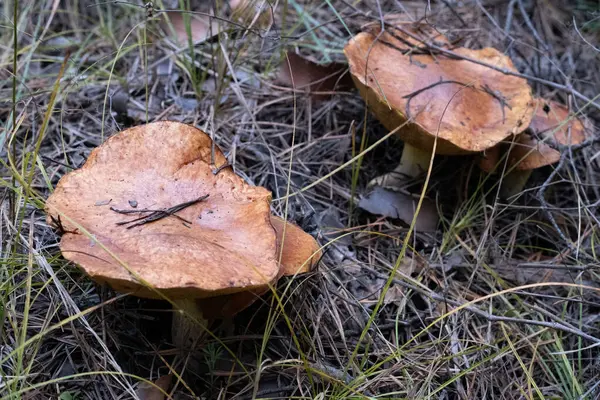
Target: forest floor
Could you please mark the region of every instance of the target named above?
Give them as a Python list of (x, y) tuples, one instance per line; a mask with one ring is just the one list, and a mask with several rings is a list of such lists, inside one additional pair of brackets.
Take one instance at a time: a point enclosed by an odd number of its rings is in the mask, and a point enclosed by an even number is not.
[[(428, 213), (440, 214), (436, 231), (424, 232), (399, 219), (371, 214), (356, 206), (371, 179), (396, 167), (404, 144), (394, 136), (363, 152), (387, 134), (354, 88), (334, 85), (321, 95), (289, 88), (281, 71), (287, 65), (301, 82), (323, 71), (286, 54), (297, 53), (314, 63), (348, 66), (342, 48), (362, 25), (394, 12), (432, 25), (469, 48), (493, 47), (511, 57), (518, 71), (529, 76), (534, 95), (563, 103), (587, 116), (590, 139), (597, 138), (600, 115), (600, 10), (596, 1), (525, 0), (407, 1), (282, 1), (258, 14), (250, 7), (236, 14), (226, 1), (156, 1), (146, 8), (141, 1), (13, 1), (1, 2), (0, 41), (0, 399), (246, 399), (255, 398), (542, 399), (600, 399), (600, 185), (600, 148), (597, 143), (563, 151), (562, 162), (534, 171), (524, 191), (506, 201), (496, 195), (501, 174), (486, 174), (477, 167), (477, 156), (436, 156), (425, 191)], [(170, 326), (172, 315), (169, 303), (119, 294), (93, 282), (59, 253), (60, 234), (45, 221), (44, 202), (63, 174), (82, 166), (92, 149), (123, 129), (159, 119), (189, 123), (210, 134), (243, 179), (273, 191), (272, 212), (298, 224), (323, 245), (324, 255), (313, 272), (280, 281), (284, 307), (274, 307), (273, 294), (267, 294), (232, 319), (214, 322), (211, 335), (182, 356), (172, 343)], [(177, 35), (164, 22), (166, 9), (199, 11), (187, 28), (197, 41), (193, 44)], [(419, 178), (410, 189), (417, 200), (425, 184)], [(208, 15), (216, 15), (210, 35), (202, 30)], [(170, 13), (174, 27), (181, 14)]]

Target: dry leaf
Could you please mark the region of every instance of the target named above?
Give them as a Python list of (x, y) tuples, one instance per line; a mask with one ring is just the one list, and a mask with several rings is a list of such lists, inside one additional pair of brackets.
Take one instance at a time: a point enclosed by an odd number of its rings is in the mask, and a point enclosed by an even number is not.
[(320, 65), (300, 56), (300, 55), (290, 52), (283, 59), (279, 69), (276, 81), (284, 86), (293, 87), (297, 90), (303, 90), (310, 93), (314, 98), (323, 99), (329, 98), (334, 91), (346, 90), (351, 87), (351, 78), (345, 72), (347, 68), (344, 64), (334, 63), (326, 65)]
[[(164, 12), (165, 18), (161, 23), (161, 26), (167, 35), (181, 46), (188, 45), (188, 33), (186, 19), (189, 19), (189, 25), (192, 43), (200, 43), (218, 34), (219, 30), (219, 23), (205, 15), (201, 15), (176, 11)], [(167, 18), (170, 22), (170, 25), (167, 21)]]
[(385, 305), (401, 301), (404, 296), (403, 288), (401, 286), (394, 284), (392, 284), (389, 288), (384, 297), (383, 304)]
[(508, 263), (497, 264), (492, 267), (501, 277), (507, 280), (516, 282), (520, 285), (545, 282), (556, 282), (577, 283), (592, 287), (598, 287), (598, 284), (585, 275), (580, 278), (581, 271), (569, 271), (568, 265), (563, 268), (555, 268), (560, 265), (551, 265), (550, 268), (544, 268), (544, 264), (528, 264), (526, 263), (518, 264), (510, 262)]
[(138, 386), (136, 393), (140, 400), (162, 400), (166, 398), (165, 394), (161, 391), (168, 392), (172, 379), (172, 375), (168, 374), (161, 377), (154, 381), (154, 386), (146, 382), (141, 382)]
[[(382, 188), (383, 187), (375, 187), (369, 194), (360, 200), (358, 206), (363, 209), (373, 214), (380, 215), (392, 218), (397, 218), (408, 224), (412, 222), (418, 201), (418, 198), (399, 192)], [(422, 232), (432, 232), (436, 230), (439, 218), (435, 203), (428, 199), (424, 199), (416, 221), (415, 230)]]

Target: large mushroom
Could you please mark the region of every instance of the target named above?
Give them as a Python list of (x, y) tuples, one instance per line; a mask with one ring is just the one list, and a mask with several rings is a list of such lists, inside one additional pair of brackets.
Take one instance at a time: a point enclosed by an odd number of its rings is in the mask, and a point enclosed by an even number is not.
[[(196, 320), (205, 321), (201, 303), (207, 299), (223, 296), (224, 301), (210, 305), (211, 317), (231, 315), (247, 306), (281, 276), (293, 271), (306, 272), (319, 256), (319, 247), (313, 238), (295, 226), (270, 215), (271, 193), (264, 188), (250, 185), (228, 168), (215, 172), (214, 167), (226, 164), (226, 159), (204, 132), (186, 124), (164, 121), (131, 128), (112, 137), (92, 152), (84, 166), (63, 176), (45, 204), (49, 222), (60, 226), (63, 231), (60, 246), (63, 256), (77, 264), (95, 281), (107, 284), (117, 291), (148, 298), (166, 298)], [(181, 318), (174, 318), (174, 336), (181, 330)]]
[(521, 192), (526, 184), (533, 170), (539, 168), (556, 163), (560, 160), (560, 152), (552, 147), (579, 144), (586, 139), (584, 123), (577, 118), (571, 116), (567, 107), (554, 101), (547, 101), (541, 98), (536, 100), (537, 107), (528, 129), (522, 134), (515, 138), (514, 142), (504, 141), (486, 152), (480, 159), (480, 168), (487, 172), (492, 172), (498, 167), (504, 166), (500, 161), (506, 156), (506, 169), (508, 173), (503, 177), (500, 189), (500, 197), (509, 198)]
[(516, 71), (509, 58), (493, 48), (474, 50), (463, 48), (455, 48), (451, 50), (456, 56), (451, 56), (431, 48), (432, 43), (437, 48), (450, 49), (448, 39), (425, 23), (402, 23), (397, 17), (394, 21), (387, 21), (383, 32), (380, 23), (367, 25), (364, 30), (349, 41), (344, 50), (350, 66), (350, 71), (356, 85), (370, 109), (388, 130), (393, 130), (405, 124), (397, 133), (404, 142), (404, 148), (400, 163), (393, 172), (377, 179), (373, 182), (383, 186), (399, 186), (407, 178), (413, 178), (427, 171), (434, 143), (437, 137), (436, 154), (455, 155), (480, 152), (492, 147), (510, 135), (517, 135), (528, 126), (533, 112), (533, 100), (530, 87), (524, 79), (504, 74), (486, 66), (467, 60), (472, 59), (504, 69)]

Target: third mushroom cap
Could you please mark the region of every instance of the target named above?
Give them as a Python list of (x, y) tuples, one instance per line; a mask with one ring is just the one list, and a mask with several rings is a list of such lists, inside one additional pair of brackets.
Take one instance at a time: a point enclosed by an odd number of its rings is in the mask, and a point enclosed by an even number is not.
[(496, 168), (503, 168), (501, 157), (506, 153), (508, 157), (506, 167), (509, 172), (503, 177), (500, 192), (501, 197), (506, 198), (512, 197), (522, 191), (533, 170), (539, 168), (556, 163), (560, 160), (560, 152), (553, 147), (578, 144), (586, 140), (585, 125), (583, 120), (571, 115), (568, 108), (557, 102), (536, 98), (537, 105), (535, 113), (527, 130), (516, 138), (512, 144), (510, 140), (503, 141), (493, 148), (488, 150), (480, 159), (480, 168), (487, 172), (491, 172)]

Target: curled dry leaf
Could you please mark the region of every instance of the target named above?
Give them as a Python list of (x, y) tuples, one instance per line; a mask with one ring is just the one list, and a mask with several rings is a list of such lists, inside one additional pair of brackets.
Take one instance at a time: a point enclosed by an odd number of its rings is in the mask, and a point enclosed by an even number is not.
[(384, 297), (383, 304), (386, 305), (388, 304), (400, 302), (404, 297), (404, 290), (401, 286), (394, 284), (392, 284), (389, 288)]
[(140, 383), (137, 388), (136, 393), (140, 400), (162, 400), (166, 398), (164, 392), (168, 393), (169, 388), (171, 384), (172, 379), (172, 375), (168, 374), (161, 377), (154, 381), (152, 385), (148, 383), (144, 382)]
[[(180, 46), (184, 46), (188, 44), (188, 40), (190, 37), (193, 43), (200, 43), (214, 36), (219, 33), (219, 23), (205, 15), (200, 15), (191, 13), (187, 13), (179, 11), (170, 11), (163, 13), (163, 19), (161, 23), (162, 28), (168, 36)], [(189, 35), (188, 32), (188, 22), (189, 24)]]
[(351, 80), (346, 71), (347, 67), (343, 64), (333, 63), (326, 65), (320, 65), (297, 54), (289, 51), (283, 59), (278, 71), (276, 81), (282, 85), (305, 91), (318, 99), (326, 99), (335, 91), (345, 90), (351, 87)]
[[(398, 132), (404, 142), (422, 150), (431, 151), (436, 135), (438, 139), (437, 154), (460, 154), (482, 151), (493, 146), (510, 135), (519, 133), (529, 125), (533, 111), (533, 101), (530, 88), (525, 80), (514, 76), (506, 75), (491, 68), (463, 59), (447, 56), (426, 46), (434, 39), (438, 47), (443, 47), (447, 40), (422, 24), (406, 24), (399, 23), (386, 25), (386, 31), (382, 32), (379, 24), (373, 24), (350, 40), (344, 50), (349, 62), (352, 78), (373, 112), (387, 129), (392, 130), (409, 120), (409, 124)], [(478, 50), (457, 48), (452, 50), (456, 55), (517, 72), (510, 59), (495, 49), (489, 48)]]
[[(417, 207), (418, 199), (410, 195), (376, 186), (373, 190), (360, 200), (358, 206), (363, 209), (373, 214), (399, 219), (408, 224), (412, 222)], [(428, 199), (424, 199), (420, 210), (416, 220), (415, 230), (422, 232), (431, 232), (436, 230), (439, 219), (435, 203)]]
[[(141, 297), (159, 297), (147, 284), (174, 298), (200, 298), (264, 288), (278, 276), (280, 270), (276, 256), (276, 235), (270, 220), (270, 191), (249, 185), (228, 167), (215, 175), (211, 167), (211, 140), (204, 132), (185, 124), (164, 121), (132, 128), (115, 135), (93, 151), (83, 167), (62, 177), (55, 190), (45, 203), (49, 222), (60, 220), (65, 230), (60, 245), (64, 257), (76, 263), (96, 281), (105, 282), (119, 292), (131, 292)], [(147, 223), (119, 224), (141, 217), (150, 218), (147, 210), (168, 210), (172, 213)], [(216, 148), (215, 165), (223, 165), (227, 160)], [(110, 206), (96, 206), (96, 201), (111, 198)], [(130, 200), (138, 203), (136, 208), (129, 207)], [(127, 215), (113, 210), (129, 211)]]

